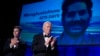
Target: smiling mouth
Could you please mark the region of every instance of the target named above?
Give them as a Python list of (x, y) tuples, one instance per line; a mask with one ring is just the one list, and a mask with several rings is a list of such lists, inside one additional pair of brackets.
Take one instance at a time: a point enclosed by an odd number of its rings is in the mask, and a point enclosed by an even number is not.
[(82, 28), (79, 26), (74, 26), (76, 27), (71, 27), (71, 32), (80, 32)]

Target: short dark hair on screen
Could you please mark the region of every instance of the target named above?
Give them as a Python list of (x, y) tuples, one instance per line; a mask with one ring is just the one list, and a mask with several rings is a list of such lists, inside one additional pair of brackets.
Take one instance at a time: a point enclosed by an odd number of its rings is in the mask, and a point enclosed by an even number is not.
[(90, 0), (64, 0), (63, 4), (62, 5), (62, 11), (64, 15), (67, 11), (66, 11), (69, 5), (70, 5), (76, 2), (84, 2), (86, 4), (89, 14), (92, 14), (91, 9), (93, 5), (92, 1)]

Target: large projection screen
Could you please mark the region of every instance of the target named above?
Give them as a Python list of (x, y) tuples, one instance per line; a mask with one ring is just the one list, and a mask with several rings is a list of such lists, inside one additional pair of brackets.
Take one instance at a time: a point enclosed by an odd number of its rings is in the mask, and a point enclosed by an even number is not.
[[(61, 6), (62, 8), (62, 2), (64, 1), (60, 0), (55, 1), (57, 0), (44, 0), (44, 1), (33, 3), (24, 4), (22, 7), (22, 9), (20, 19), (20, 25), (22, 28), (21, 39), (25, 41), (30, 45), (31, 45), (33, 39), (35, 34), (42, 33), (42, 26), (43, 22), (48, 21), (49, 21), (53, 24), (52, 28), (52, 32), (51, 32), (53, 36), (57, 37), (58, 41), (58, 45), (78, 45), (75, 43), (65, 43), (67, 42), (66, 37), (65, 39), (66, 41), (60, 40), (63, 39), (61, 37), (62, 34), (64, 30), (63, 27), (61, 19), (62, 19), (62, 10)], [(100, 42), (99, 40), (100, 40), (100, 6), (97, 5), (100, 5), (99, 0), (92, 0), (93, 4), (92, 12), (92, 16), (89, 27), (88, 28), (86, 31), (87, 35), (86, 34), (87, 39), (91, 37), (92, 35), (94, 41), (97, 37), (98, 38), (97, 42), (98, 40), (99, 42), (95, 43), (98, 44), (100, 44)], [(82, 43), (78, 44), (81, 45), (81, 44)], [(89, 35), (90, 37), (87, 36)], [(58, 38), (61, 38), (62, 39), (60, 39)]]

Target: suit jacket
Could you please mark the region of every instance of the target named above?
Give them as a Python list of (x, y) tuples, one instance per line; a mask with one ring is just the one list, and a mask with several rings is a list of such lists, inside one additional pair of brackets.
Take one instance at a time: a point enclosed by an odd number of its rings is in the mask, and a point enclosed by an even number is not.
[(2, 42), (0, 38), (0, 56), (3, 56), (2, 52), (3, 50), (3, 46), (4, 42), (3, 41)]
[(53, 50), (51, 50), (51, 48), (50, 44), (48, 48), (44, 45), (45, 41), (43, 35), (44, 34), (37, 34), (39, 35), (35, 35), (32, 42), (32, 47), (33, 53), (34, 55), (32, 56), (58, 56), (57, 46), (55, 42), (55, 46)]
[(3, 51), (4, 56), (24, 56), (25, 54), (26, 49), (26, 45), (25, 42), (24, 42), (20, 40), (19, 41), (18, 46), (19, 47), (15, 48), (14, 47), (10, 48), (11, 37), (10, 39), (8, 39), (5, 43)]

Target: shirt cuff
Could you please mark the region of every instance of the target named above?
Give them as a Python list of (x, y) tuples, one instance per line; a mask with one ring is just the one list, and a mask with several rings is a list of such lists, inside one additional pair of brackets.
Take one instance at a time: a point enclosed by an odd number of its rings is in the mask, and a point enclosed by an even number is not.
[(49, 45), (46, 45), (47, 48)]
[(10, 43), (10, 48), (12, 48), (13, 47)]
[(51, 50), (54, 50), (54, 47), (52, 47)]

